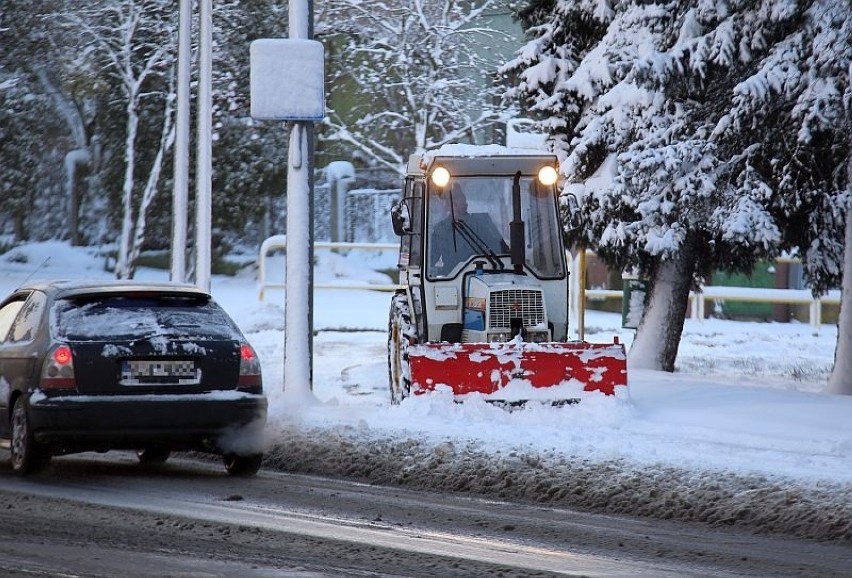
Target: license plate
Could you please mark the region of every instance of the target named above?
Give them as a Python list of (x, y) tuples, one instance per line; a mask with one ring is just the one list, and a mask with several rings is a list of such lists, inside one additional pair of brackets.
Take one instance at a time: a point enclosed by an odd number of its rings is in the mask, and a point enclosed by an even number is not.
[(120, 385), (155, 385), (159, 384), (192, 385), (200, 383), (200, 370), (196, 369), (194, 360), (124, 360), (121, 367)]

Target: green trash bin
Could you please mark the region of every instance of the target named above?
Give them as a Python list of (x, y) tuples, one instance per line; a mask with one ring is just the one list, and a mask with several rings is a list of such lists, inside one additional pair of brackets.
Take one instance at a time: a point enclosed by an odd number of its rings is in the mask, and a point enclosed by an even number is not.
[(622, 327), (632, 329), (638, 328), (648, 298), (650, 287), (650, 282), (645, 279), (641, 279), (634, 275), (626, 274), (622, 276), (623, 282), (622, 315)]

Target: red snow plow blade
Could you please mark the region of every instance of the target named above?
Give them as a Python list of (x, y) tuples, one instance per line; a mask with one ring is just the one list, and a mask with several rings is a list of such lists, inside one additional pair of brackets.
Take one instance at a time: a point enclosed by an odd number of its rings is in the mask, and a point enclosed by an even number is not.
[(598, 391), (613, 396), (616, 386), (627, 386), (626, 353), (622, 344), (595, 344), (583, 342), (554, 343), (513, 342), (504, 343), (469, 343), (465, 344), (435, 343), (412, 345), (409, 350), (412, 391), (416, 395), (435, 390), (440, 385), (450, 386), (455, 395), (480, 393), (499, 401), (525, 401), (524, 397), (556, 400), (546, 390), (550, 388), (566, 388), (576, 391)]

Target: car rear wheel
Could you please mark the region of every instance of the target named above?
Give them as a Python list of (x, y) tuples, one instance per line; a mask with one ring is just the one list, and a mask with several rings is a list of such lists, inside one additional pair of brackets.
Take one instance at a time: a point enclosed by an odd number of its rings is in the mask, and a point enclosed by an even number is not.
[(237, 454), (230, 453), (223, 456), (223, 460), (227, 473), (232, 476), (247, 477), (255, 475), (260, 468), (262, 461), (262, 454), (237, 455)]
[(15, 400), (12, 412), (12, 430), (10, 451), (12, 467), (15, 472), (23, 475), (35, 472), (44, 468), (49, 462), (51, 455), (48, 448), (37, 442), (34, 437), (29, 421), (24, 397), (20, 396)]
[(139, 460), (140, 464), (162, 464), (166, 462), (170, 456), (171, 451), (168, 447), (162, 446), (149, 446), (137, 451), (137, 456)]

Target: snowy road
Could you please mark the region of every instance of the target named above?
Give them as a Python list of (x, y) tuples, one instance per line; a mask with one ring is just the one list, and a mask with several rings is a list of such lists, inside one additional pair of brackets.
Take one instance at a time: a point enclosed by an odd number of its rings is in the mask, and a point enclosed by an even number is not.
[[(213, 294), (235, 318), (262, 359), (265, 389), (270, 397), (269, 468), (456, 495), (661, 519), (832, 542), (852, 547), (852, 397), (821, 393), (833, 362), (836, 326), (825, 324), (818, 331), (804, 323), (750, 323), (712, 319), (686, 322), (675, 374), (630, 371), (630, 387), (611, 398), (597, 396), (567, 408), (535, 408), (509, 413), (472, 398), (459, 405), (446, 395), (423, 396), (392, 407), (388, 400), (385, 344), (389, 295), (375, 291), (318, 290), (315, 295), (314, 378), (312, 400), (294, 400), (283, 394), (283, 290), (270, 291), (261, 303), (254, 273), (248, 269), (236, 277), (213, 277)], [(10, 292), (50, 257), (39, 278), (111, 278), (94, 250), (50, 241), (19, 247), (0, 257), (0, 288)], [(324, 282), (387, 281), (364, 256), (317, 253), (316, 280)], [(606, 341), (616, 334), (629, 345), (633, 333), (620, 327), (620, 315), (587, 310), (586, 335), (590, 341)], [(137, 277), (162, 281), (167, 272), (144, 269)]]
[(750, 536), (738, 532), (698, 529), (674, 522), (643, 522), (615, 516), (597, 516), (566, 510), (370, 486), (350, 482), (264, 471), (257, 478), (246, 480), (227, 478), (218, 465), (178, 458), (161, 469), (142, 469), (130, 453), (115, 452), (102, 456), (90, 454), (55, 459), (51, 474), (22, 480), (5, 468), (0, 471), (0, 566), (7, 576), (71, 575), (112, 576), (117, 571), (130, 578), (184, 569), (205, 576), (287, 576), (294, 577), (359, 576), (639, 576), (842, 576), (852, 561), (852, 554), (840, 547)]

